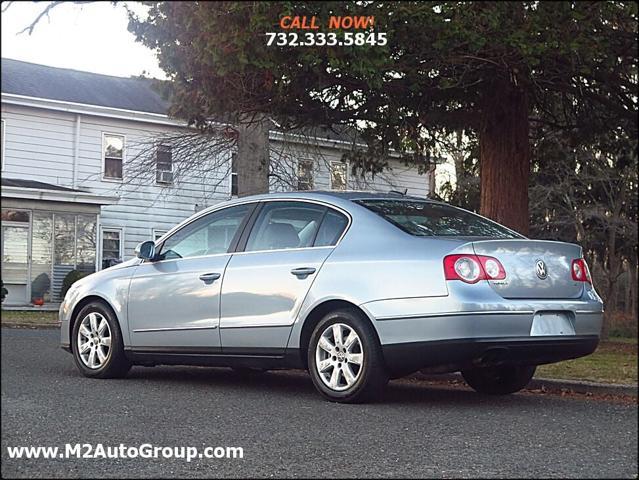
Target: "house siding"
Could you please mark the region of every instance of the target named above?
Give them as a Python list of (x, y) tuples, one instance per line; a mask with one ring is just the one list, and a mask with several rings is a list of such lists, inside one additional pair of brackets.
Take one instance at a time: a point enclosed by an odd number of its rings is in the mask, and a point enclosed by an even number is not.
[[(3, 103), (2, 110), (5, 132), (3, 177), (32, 180), (85, 190), (99, 195), (120, 197), (116, 204), (102, 207), (99, 218), (101, 228), (121, 228), (124, 236), (123, 252), (125, 259), (133, 255), (134, 248), (140, 242), (152, 238), (153, 230), (166, 231), (202, 208), (230, 198), (230, 168), (223, 168), (204, 176), (183, 176), (172, 186), (162, 186), (154, 183), (132, 182), (127, 177), (127, 160), (131, 160), (139, 151), (139, 144), (168, 131), (179, 131), (177, 127), (27, 107)], [(370, 189), (384, 191), (407, 188), (410, 195), (428, 196), (428, 175), (419, 175), (416, 170), (391, 161), (391, 171), (370, 178), (362, 179), (349, 175), (348, 184), (349, 189)], [(105, 181), (102, 177), (102, 133), (125, 135), (124, 182)], [(314, 189), (330, 189), (329, 165), (331, 161), (341, 161), (342, 152), (338, 145), (319, 147), (321, 159), (317, 161), (314, 177)], [(292, 157), (309, 158), (302, 148), (289, 147)], [(79, 115), (80, 131), (76, 156), (76, 122)], [(279, 185), (272, 183), (272, 190), (291, 189), (290, 185)], [(273, 150), (284, 146), (284, 142), (273, 139)], [(294, 161), (288, 170), (296, 168)], [(74, 184), (74, 161), (76, 171)]]

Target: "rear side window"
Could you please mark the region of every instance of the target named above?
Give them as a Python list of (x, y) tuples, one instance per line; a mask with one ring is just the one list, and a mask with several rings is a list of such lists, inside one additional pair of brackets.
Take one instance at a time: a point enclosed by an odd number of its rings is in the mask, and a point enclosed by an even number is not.
[(277, 201), (266, 203), (260, 212), (255, 224), (247, 241), (246, 251), (254, 251), (312, 247), (318, 230), (327, 208), (320, 205), (302, 202)]
[(314, 246), (320, 247), (323, 246), (332, 246), (336, 244), (344, 231), (348, 223), (348, 220), (346, 216), (333, 210), (328, 210), (318, 232)]
[(354, 201), (367, 208), (411, 235), (420, 236), (461, 236), (499, 238), (524, 238), (496, 223), (467, 211), (450, 206), (423, 201), (375, 199), (370, 200), (360, 200)]

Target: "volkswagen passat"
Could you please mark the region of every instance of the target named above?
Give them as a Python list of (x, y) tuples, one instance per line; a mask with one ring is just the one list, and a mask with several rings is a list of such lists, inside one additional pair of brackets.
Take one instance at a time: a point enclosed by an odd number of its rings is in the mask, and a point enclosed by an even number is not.
[(532, 240), (478, 215), (438, 202), (398, 195), (358, 192), (314, 192), (274, 194), (244, 198), (220, 204), (192, 216), (158, 240), (140, 243), (135, 258), (89, 276), (73, 284), (60, 307), (62, 347), (70, 351), (80, 372), (91, 378), (123, 377), (133, 365), (182, 364), (228, 366), (247, 371), (281, 368), (307, 368), (319, 393), (334, 401), (355, 402), (375, 396), (389, 380), (422, 369), (435, 373), (460, 371), (472, 389), (489, 394), (508, 394), (522, 389), (533, 376), (536, 365), (584, 356), (596, 350), (602, 319), (602, 303), (594, 289), (580, 246), (566, 243)]

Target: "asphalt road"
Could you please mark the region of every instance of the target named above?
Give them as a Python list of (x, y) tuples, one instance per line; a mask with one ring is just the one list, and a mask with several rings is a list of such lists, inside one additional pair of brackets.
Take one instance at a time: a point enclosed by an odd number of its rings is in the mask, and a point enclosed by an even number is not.
[[(2, 477), (221, 477), (479, 477), (633, 477), (637, 476), (637, 406), (555, 396), (523, 394), (497, 398), (481, 396), (470, 391), (408, 382), (392, 382), (382, 403), (363, 405), (343, 405), (326, 402), (315, 393), (309, 377), (299, 372), (280, 372), (245, 378), (227, 369), (174, 367), (134, 368), (125, 380), (92, 380), (81, 377), (73, 365), (71, 356), (59, 349), (57, 330), (17, 330), (2, 328), (2, 425)], [(156, 446), (242, 446), (244, 459), (195, 459), (189, 463), (181, 459), (8, 459), (8, 446), (62, 446), (67, 443), (139, 446), (148, 442)]]

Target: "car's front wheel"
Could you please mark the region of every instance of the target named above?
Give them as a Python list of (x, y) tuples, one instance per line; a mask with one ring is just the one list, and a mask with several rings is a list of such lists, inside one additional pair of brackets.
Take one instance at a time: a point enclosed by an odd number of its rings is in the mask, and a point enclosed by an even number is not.
[(125, 376), (131, 367), (131, 363), (125, 356), (121, 332), (117, 320), (109, 308), (99, 302), (92, 302), (82, 308), (77, 317), (73, 327), (72, 340), (72, 345), (74, 361), (83, 375), (95, 378), (115, 378)]
[(524, 388), (531, 380), (536, 370), (536, 366), (520, 365), (501, 365), (491, 367), (475, 368), (462, 371), (462, 375), (468, 385), (476, 391), (480, 393), (495, 395), (503, 395), (517, 392)]
[(388, 375), (385, 367), (380, 345), (372, 326), (360, 316), (359, 312), (352, 309), (342, 309), (327, 314), (316, 326), (311, 337), (308, 352), (308, 366), (314, 385), (323, 396), (333, 401), (351, 403), (372, 400), (380, 394), (388, 381)]

